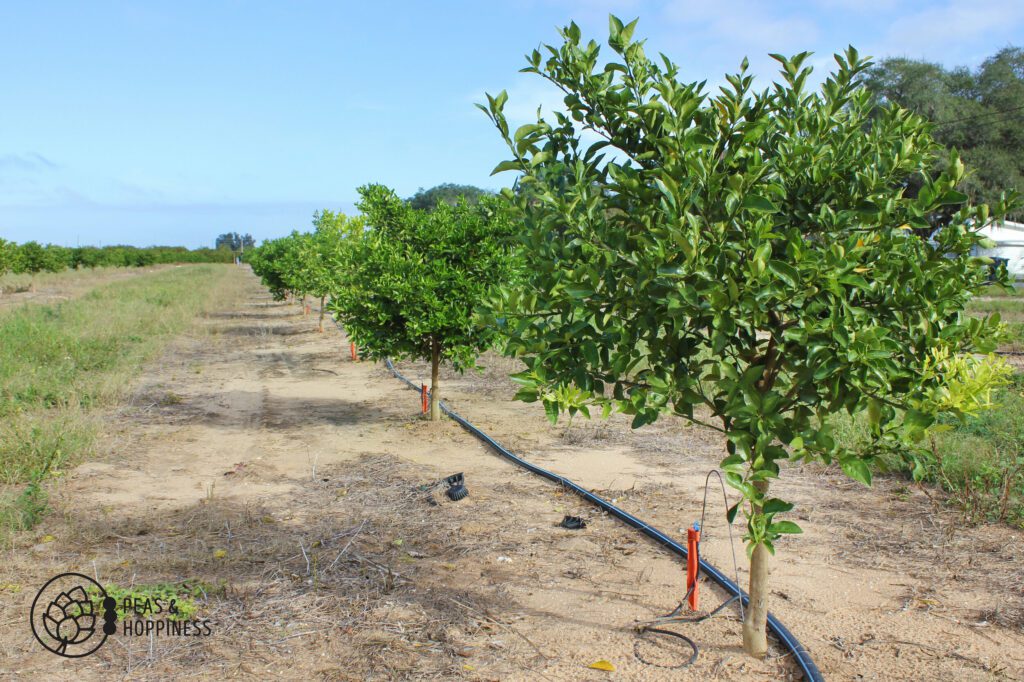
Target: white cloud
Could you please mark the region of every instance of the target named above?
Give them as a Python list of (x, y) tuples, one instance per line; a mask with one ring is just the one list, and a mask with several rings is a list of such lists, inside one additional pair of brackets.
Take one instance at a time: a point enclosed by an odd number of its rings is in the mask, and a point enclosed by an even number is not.
[(976, 49), (984, 56), (992, 54), (1011, 36), (1008, 31), (1018, 32), (1024, 19), (1024, 3), (1019, 0), (949, 0), (944, 3), (901, 16), (890, 23), (875, 47), (875, 55), (895, 55), (930, 59), (949, 64), (948, 56), (952, 53), (966, 57), (973, 54), (964, 50)]
[(35, 152), (29, 152), (22, 154), (11, 153), (0, 155), (0, 171), (5, 170), (11, 170), (25, 172), (30, 172), (57, 169), (58, 165), (54, 162), (40, 154)]
[(692, 0), (673, 0), (665, 4), (663, 10), (664, 18), (673, 23), (689, 28), (694, 35), (700, 35), (705, 39), (747, 52), (786, 51), (786, 46), (804, 44), (815, 41), (820, 33), (816, 21), (807, 16), (777, 12), (771, 3), (763, 3), (750, 0), (719, 0), (715, 2), (699, 2)]

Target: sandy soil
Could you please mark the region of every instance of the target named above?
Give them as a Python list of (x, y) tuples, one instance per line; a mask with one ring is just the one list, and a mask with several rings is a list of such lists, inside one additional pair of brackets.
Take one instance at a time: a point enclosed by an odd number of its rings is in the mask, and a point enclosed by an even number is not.
[[(799, 679), (793, 663), (775, 647), (764, 662), (741, 654), (737, 616), (732, 610), (702, 624), (672, 626), (699, 642), (700, 657), (692, 668), (677, 671), (640, 662), (674, 666), (690, 654), (674, 639), (639, 640), (633, 624), (670, 611), (682, 597), (683, 568), (671, 555), (571, 495), (499, 459), (450, 421), (434, 424), (419, 419), (419, 398), (377, 365), (349, 360), (347, 340), (334, 329), (317, 335), (315, 318), (303, 318), (295, 305), (272, 302), (253, 279), (244, 299), (227, 301), (147, 369), (129, 405), (108, 417), (107, 456), (80, 466), (54, 485), (55, 513), (6, 555), (0, 573), (0, 676), (44, 679), (421, 679), (522, 680)], [(810, 650), (828, 680), (1024, 679), (1024, 609), (1020, 532), (1003, 526), (966, 527), (923, 492), (896, 480), (882, 480), (870, 491), (827, 469), (807, 467), (787, 471), (777, 492), (796, 502), (805, 534), (782, 542), (772, 571), (773, 611)], [(722, 456), (717, 434), (667, 420), (633, 433), (622, 418), (551, 428), (537, 406), (512, 402), (507, 373), (513, 362), (487, 356), (488, 371), (445, 378), (453, 407), (513, 449), (614, 499), (625, 508), (675, 536), (700, 516), (704, 477)], [(52, 575), (73, 569), (121, 586), (188, 580), (206, 585), (201, 614), (212, 619), (213, 635), (193, 638), (112, 636), (96, 654), (81, 660), (63, 660), (41, 649), (30, 633), (26, 617), (36, 590)], [(720, 491), (711, 490), (703, 550), (711, 561), (731, 574), (731, 558)], [(454, 503), (428, 488), (441, 477), (465, 471), (470, 497)], [(564, 514), (583, 515), (590, 525), (580, 532), (557, 527)], [(703, 606), (711, 608), (724, 598), (712, 585), (703, 586)], [(616, 666), (614, 673), (587, 668), (602, 658)], [(402, 365), (413, 378), (426, 376), (423, 366)]]

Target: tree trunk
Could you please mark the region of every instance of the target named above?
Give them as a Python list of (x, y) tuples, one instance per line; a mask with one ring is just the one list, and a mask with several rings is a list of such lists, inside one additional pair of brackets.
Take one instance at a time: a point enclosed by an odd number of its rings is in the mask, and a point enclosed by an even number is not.
[(324, 329), (325, 307), (325, 302), (326, 296), (322, 296), (320, 300), (319, 330), (320, 333), (323, 333)]
[(303, 316), (307, 316), (308, 314), (306, 303), (306, 298), (307, 298), (306, 294), (303, 294), (301, 300), (300, 305), (302, 309), (303, 313)]
[(436, 421), (440, 419), (439, 392), (439, 368), (441, 356), (441, 350), (439, 342), (434, 338), (431, 343), (432, 358), (431, 359), (431, 378), (430, 401), (430, 421)]
[[(746, 653), (756, 658), (763, 658), (767, 652), (767, 643), (766, 622), (768, 610), (768, 565), (770, 553), (764, 544), (758, 544), (753, 551), (750, 563), (750, 576), (748, 589), (750, 600), (742, 627), (743, 648)], [(755, 481), (754, 485), (762, 495), (766, 495), (769, 487), (768, 481)], [(761, 507), (755, 507), (753, 511), (756, 515), (761, 513)]]

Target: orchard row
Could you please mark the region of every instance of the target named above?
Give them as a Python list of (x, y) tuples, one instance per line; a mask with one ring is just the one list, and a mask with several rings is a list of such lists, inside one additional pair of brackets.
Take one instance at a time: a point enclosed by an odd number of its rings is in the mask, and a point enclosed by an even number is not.
[(184, 247), (166, 247), (158, 246), (143, 248), (130, 246), (82, 247), (65, 247), (51, 244), (44, 245), (31, 241), (20, 244), (0, 239), (0, 276), (8, 272), (19, 274), (34, 274), (42, 272), (58, 272), (69, 269), (104, 267), (140, 267), (164, 263), (228, 263), (233, 261), (233, 254), (228, 250), (200, 249), (190, 250)]
[[(925, 120), (895, 105), (879, 106), (858, 83), (869, 64), (850, 47), (817, 91), (808, 89), (808, 54), (777, 58), (782, 77), (768, 90), (755, 91), (745, 65), (714, 95), (679, 79), (679, 68), (667, 58), (649, 59), (629, 25), (611, 17), (607, 61), (595, 41), (584, 41), (576, 24), (563, 28), (561, 44), (528, 54), (526, 68), (564, 92), (564, 110), (513, 129), (506, 116), (504, 91), (481, 105), (511, 152), (494, 170), (518, 172), (515, 188), (476, 203), (417, 210), (380, 185), (360, 188), (360, 218), (318, 213), (315, 231), (265, 243), (252, 255), (253, 268), (279, 297), (287, 291), (321, 297), (367, 357), (423, 358), (433, 362), (435, 400), (438, 363), (471, 368), (480, 352), (493, 346), (524, 361), (517, 398), (541, 402), (553, 420), (562, 412), (618, 411), (632, 416), (635, 429), (670, 414), (721, 433), (725, 479), (743, 498), (728, 514), (744, 511), (751, 573), (743, 647), (758, 657), (766, 652), (767, 566), (778, 540), (801, 529), (782, 517), (793, 505), (769, 493), (786, 463), (804, 461), (837, 462), (848, 475), (869, 485), (876, 457), (898, 453), (917, 477), (928, 464), (925, 446), (940, 417), (960, 418), (989, 407), (991, 390), (1005, 383), (1008, 369), (990, 354), (1002, 333), (998, 316), (969, 319), (964, 306), (987, 283), (988, 263), (969, 254), (986, 243), (977, 230), (1015, 206), (1011, 195), (992, 207), (973, 205), (958, 189), (967, 172), (956, 154), (945, 154)], [(855, 448), (833, 438), (829, 420), (840, 412), (864, 416), (871, 436)], [(1003, 268), (995, 284), (1007, 284)]]

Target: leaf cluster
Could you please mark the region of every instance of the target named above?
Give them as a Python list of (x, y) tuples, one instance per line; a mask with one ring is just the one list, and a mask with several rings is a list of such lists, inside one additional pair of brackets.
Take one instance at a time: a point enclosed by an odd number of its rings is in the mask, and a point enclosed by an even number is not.
[(480, 327), (473, 317), (476, 309), (496, 286), (513, 282), (518, 274), (519, 257), (514, 238), (515, 228), (510, 205), (499, 197), (483, 197), (474, 205), (463, 200), (453, 206), (440, 201), (431, 212), (415, 209), (391, 190), (378, 184), (361, 187), (358, 207), (367, 220), (366, 232), (347, 250), (330, 259), (329, 266), (344, 273), (344, 283), (332, 291), (332, 310), (367, 357), (380, 359), (385, 357), (430, 359), (433, 345), (439, 345), (442, 357), (459, 369), (474, 365), (477, 354), (494, 341), (494, 328)]
[[(934, 141), (925, 119), (897, 106), (880, 106), (858, 81), (870, 65), (852, 47), (835, 58), (836, 68), (817, 92), (807, 89), (809, 53), (774, 57), (782, 67), (779, 81), (757, 92), (745, 63), (715, 95), (705, 92), (705, 84), (680, 82), (678, 67), (663, 55), (652, 61), (633, 35), (636, 24), (611, 17), (608, 44), (614, 56), (604, 63), (596, 41), (584, 42), (575, 23), (561, 30), (563, 43), (531, 52), (525, 69), (562, 90), (565, 110), (512, 130), (504, 113), (507, 93), (489, 97), (485, 109), (513, 155), (495, 168), (520, 172), (518, 199), (525, 220), (526, 283), (505, 289), (491, 321), (508, 337), (508, 349), (526, 360), (520, 398), (544, 400), (550, 416), (580, 403), (576, 389), (604, 408), (630, 413), (637, 428), (668, 412), (720, 430), (727, 440), (726, 478), (748, 502), (748, 539), (752, 546), (798, 529), (772, 519), (787, 503), (765, 499), (764, 490), (786, 460), (838, 461), (847, 474), (868, 484), (870, 458), (935, 421), (933, 394), (944, 380), (931, 366), (937, 350), (951, 354), (991, 351), (999, 319), (968, 319), (963, 308), (989, 275), (986, 263), (969, 255), (991, 217), (988, 206), (973, 206), (957, 188), (966, 173), (961, 160)], [(834, 440), (828, 426), (829, 414), (869, 410), (874, 417), (872, 447), (852, 453)], [(1013, 203), (1004, 200), (992, 212), (1002, 215)], [(942, 229), (932, 230), (937, 214), (945, 216)], [(572, 395), (573, 405), (561, 404), (559, 395)]]

